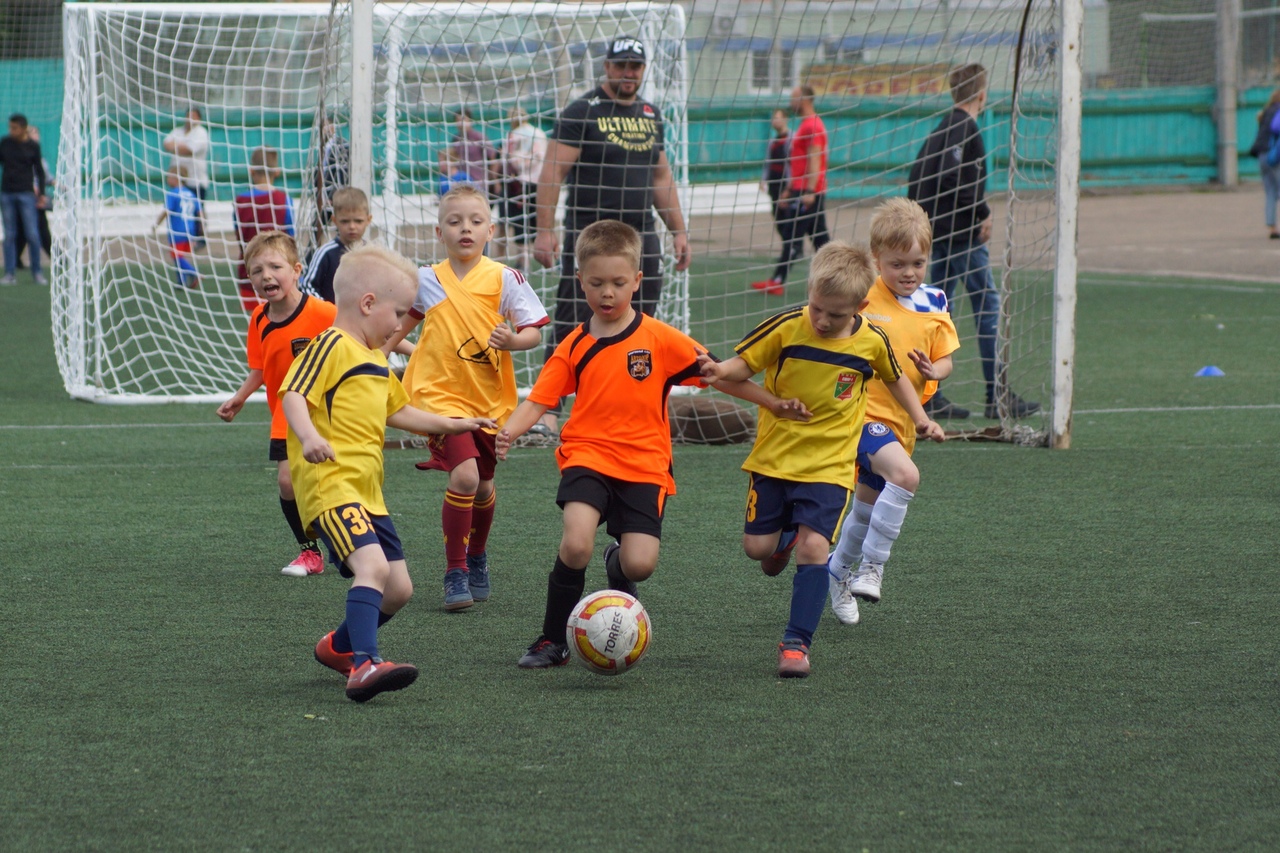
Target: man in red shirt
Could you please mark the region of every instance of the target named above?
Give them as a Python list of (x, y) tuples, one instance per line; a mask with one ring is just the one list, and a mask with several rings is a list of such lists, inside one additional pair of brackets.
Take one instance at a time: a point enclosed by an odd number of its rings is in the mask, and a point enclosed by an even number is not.
[(775, 296), (783, 294), (790, 263), (803, 256), (803, 242), (806, 236), (811, 238), (815, 253), (830, 240), (825, 215), (825, 197), (827, 189), (828, 143), (825, 125), (814, 109), (814, 90), (807, 84), (793, 89), (790, 103), (791, 111), (802, 119), (790, 142), (789, 181), (779, 200), (780, 211), (778, 226), (783, 238), (783, 250), (774, 274), (770, 279), (753, 283), (752, 287)]

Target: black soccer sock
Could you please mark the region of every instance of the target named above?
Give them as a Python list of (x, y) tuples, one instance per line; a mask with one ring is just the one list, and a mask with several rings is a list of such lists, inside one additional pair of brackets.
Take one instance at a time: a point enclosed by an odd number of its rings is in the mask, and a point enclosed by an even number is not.
[(576, 570), (569, 567), (557, 557), (553, 570), (549, 574), (546, 607), (542, 633), (545, 638), (556, 643), (564, 644), (568, 619), (574, 607), (581, 598), (585, 585), (585, 568)]
[(298, 543), (304, 548), (317, 549), (316, 542), (306, 535), (296, 500), (280, 497), (280, 503), (282, 511)]

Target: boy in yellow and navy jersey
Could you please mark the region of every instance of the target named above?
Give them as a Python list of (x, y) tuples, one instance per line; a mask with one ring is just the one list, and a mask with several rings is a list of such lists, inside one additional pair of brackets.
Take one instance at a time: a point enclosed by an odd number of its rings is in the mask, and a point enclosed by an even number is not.
[(378, 655), (377, 630), (411, 598), (412, 585), (399, 541), (382, 496), (385, 425), (423, 434), (457, 433), (495, 426), (486, 418), (453, 419), (415, 409), (380, 349), (397, 330), (413, 302), (416, 267), (389, 249), (371, 245), (356, 248), (343, 257), (334, 278), (337, 314), (331, 329), (317, 336), (295, 360), (280, 390), (282, 408), (289, 425), (288, 450), (290, 469), (302, 518), (328, 548), (331, 560), (345, 577), (355, 577), (346, 602), (345, 619), (336, 630), (322, 637), (315, 649), (316, 660), (348, 677), (346, 693), (353, 701), (364, 702), (380, 692), (405, 688), (418, 677), (415, 666), (384, 661)]
[[(866, 414), (857, 452), (858, 474), (852, 510), (845, 518), (837, 546), (829, 561), (829, 589), (833, 610), (843, 624), (856, 624), (859, 620), (857, 599), (879, 602), (884, 566), (902, 527), (909, 503), (920, 486), (920, 473), (912, 458), (916, 437), (914, 425), (905, 409), (893, 398), (884, 382), (875, 379), (868, 385)], [(895, 352), (909, 359), (900, 364), (920, 403), (926, 403), (953, 369), (952, 355), (960, 346), (942, 289), (923, 285), (929, 267), (932, 231), (927, 213), (915, 202), (901, 196), (887, 201), (876, 210), (871, 223), (870, 248), (880, 275), (868, 296), (868, 307), (861, 313), (885, 333)]]
[(779, 647), (778, 676), (807, 677), (810, 667), (808, 653), (828, 594), (826, 555), (839, 526), (854, 483), (854, 452), (864, 418), (867, 384), (875, 375), (883, 378), (895, 398), (906, 408), (918, 430), (941, 441), (943, 430), (925, 415), (883, 332), (860, 316), (875, 277), (867, 251), (835, 241), (824, 246), (813, 258), (809, 275), (807, 305), (780, 313), (761, 324), (736, 347), (737, 357), (718, 363), (704, 357), (701, 372), (709, 379), (740, 380), (765, 372), (765, 390), (777, 397), (798, 398), (812, 415), (804, 422), (783, 419), (764, 409), (760, 413), (755, 443), (743, 467), (750, 477), (743, 542), (744, 550), (770, 577), (782, 572), (795, 549), (797, 558), (789, 620)]
[[(511, 352), (532, 349), (541, 343), (541, 329), (550, 319), (542, 304), (521, 273), (482, 255), (494, 231), (487, 198), (472, 186), (460, 186), (446, 193), (440, 203), (436, 235), (446, 248), (447, 260), (418, 270), (418, 297), (388, 346), (400, 341), (421, 321), (420, 345), (415, 348), (403, 380), (413, 405), (450, 416), (490, 417), (501, 426), (516, 407), (518, 397)], [(445, 610), (457, 611), (489, 598), (491, 589), (486, 543), (496, 510), (494, 433), (480, 431), (466, 434), (429, 436), (431, 458), (417, 467), (446, 471), (449, 477), (441, 513), (445, 555), (444, 596)]]

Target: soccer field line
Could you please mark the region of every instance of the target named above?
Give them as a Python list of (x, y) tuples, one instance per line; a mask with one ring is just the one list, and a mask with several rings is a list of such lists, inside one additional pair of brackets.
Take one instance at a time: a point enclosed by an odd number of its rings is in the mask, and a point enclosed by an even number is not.
[(45, 424), (35, 425), (11, 424), (0, 424), (0, 430), (86, 430), (109, 429), (149, 429), (198, 428), (257, 427), (270, 426), (270, 422), (237, 421), (233, 424), (229, 424), (220, 421), (208, 423), (154, 423), (132, 424), (90, 424), (68, 425)]
[(1093, 409), (1075, 409), (1072, 415), (1127, 414), (1172, 413), (1191, 412), (1213, 412), (1267, 410), (1280, 409), (1280, 402), (1270, 404), (1221, 405), (1205, 406), (1157, 407), (1140, 407)]

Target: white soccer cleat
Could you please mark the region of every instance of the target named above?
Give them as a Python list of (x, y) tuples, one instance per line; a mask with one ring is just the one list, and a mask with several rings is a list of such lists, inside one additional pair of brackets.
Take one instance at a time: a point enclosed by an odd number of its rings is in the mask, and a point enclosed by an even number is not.
[(828, 568), (829, 582), (829, 591), (832, 609), (841, 623), (848, 625), (858, 624), (860, 617), (857, 601), (850, 589), (853, 576), (847, 572), (843, 578), (837, 579)]
[(863, 561), (856, 572), (852, 575), (849, 585), (849, 590), (852, 595), (874, 603), (881, 600), (881, 587), (884, 568), (883, 564), (874, 563)]

